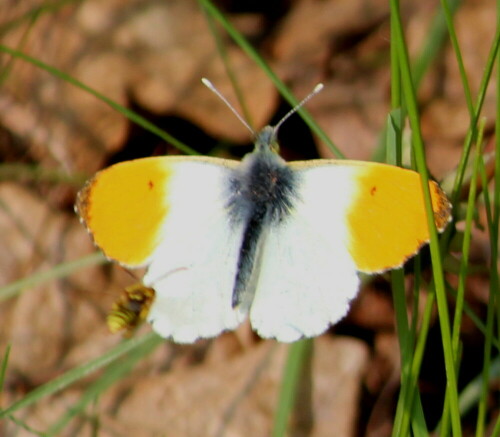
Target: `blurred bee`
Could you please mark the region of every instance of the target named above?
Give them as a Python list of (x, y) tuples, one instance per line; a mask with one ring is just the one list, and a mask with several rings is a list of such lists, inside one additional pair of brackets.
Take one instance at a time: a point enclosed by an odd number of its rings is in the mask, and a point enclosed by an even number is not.
[(120, 331), (124, 331), (124, 336), (128, 337), (132, 336), (134, 332), (142, 322), (146, 319), (155, 296), (154, 289), (147, 287), (141, 283), (137, 283), (125, 288), (123, 292), (113, 306), (107, 317), (107, 325), (112, 334)]

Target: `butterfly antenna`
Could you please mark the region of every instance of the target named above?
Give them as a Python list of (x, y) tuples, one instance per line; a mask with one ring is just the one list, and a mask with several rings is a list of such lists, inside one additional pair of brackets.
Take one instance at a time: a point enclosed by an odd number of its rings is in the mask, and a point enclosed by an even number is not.
[(213, 84), (211, 81), (206, 78), (202, 78), (201, 80), (204, 85), (220, 98), (233, 113), (238, 119), (251, 133), (254, 137), (256, 134), (252, 128), (243, 118), (230, 103)]
[(310, 93), (283, 117), (281, 119), (274, 127), (274, 128), (275, 135), (281, 125), (292, 115), (295, 113), (306, 103), (313, 97), (321, 91), (324, 87), (323, 83), (318, 83), (314, 88), (312, 92)]

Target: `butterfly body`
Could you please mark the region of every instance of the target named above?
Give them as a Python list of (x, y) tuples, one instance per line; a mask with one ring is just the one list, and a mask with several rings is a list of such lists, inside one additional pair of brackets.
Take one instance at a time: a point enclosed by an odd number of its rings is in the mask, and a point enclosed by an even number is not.
[(257, 141), (258, 145), (253, 153), (247, 155), (229, 178), (228, 195), (228, 214), (232, 225), (243, 224), (243, 236), (238, 256), (237, 271), (233, 288), (232, 303), (233, 307), (239, 305), (243, 299), (243, 294), (248, 287), (248, 283), (254, 270), (259, 243), (265, 238), (264, 229), (278, 226), (292, 214), (294, 204), (297, 199), (297, 175), (289, 168), (284, 160), (272, 150), (271, 141), (264, 142)]

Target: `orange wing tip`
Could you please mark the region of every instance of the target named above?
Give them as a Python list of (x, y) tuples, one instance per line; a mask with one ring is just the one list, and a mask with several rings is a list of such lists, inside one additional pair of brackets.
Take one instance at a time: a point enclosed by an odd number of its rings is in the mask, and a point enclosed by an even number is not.
[(140, 283), (137, 283), (125, 288), (117, 301), (113, 304), (112, 308), (107, 317), (107, 323), (109, 331), (114, 334), (124, 330), (125, 337), (130, 337), (137, 328), (146, 320), (155, 297), (155, 290)]
[[(386, 165), (372, 165), (359, 168), (355, 184), (355, 194), (347, 218), (350, 238), (349, 249), (359, 271), (372, 274), (401, 267), (406, 261), (415, 255), (430, 239), (422, 189), (420, 175), (416, 172)], [(448, 199), (437, 183), (431, 181), (429, 184), (436, 227), (441, 233), (451, 219), (451, 205)]]
[(90, 191), (91, 191), (94, 180), (93, 178), (88, 180), (85, 184), (80, 190), (77, 194), (76, 199), (74, 206), (74, 210), (78, 217), (81, 223), (85, 225), (85, 227), (89, 230), (87, 224), (89, 213), (89, 204), (88, 200)]
[(97, 172), (95, 176), (87, 181), (77, 194), (74, 206), (74, 210), (78, 217), (81, 224), (84, 225), (91, 238), (94, 245), (101, 249), (108, 260), (113, 261), (117, 261), (121, 264), (124, 264), (107, 254), (100, 246), (96, 240), (90, 223), (91, 219), (91, 207), (92, 203), (90, 199), (95, 182), (101, 172)]
[[(95, 239), (90, 226), (89, 227), (90, 215), (90, 207), (91, 203), (89, 200), (95, 180), (99, 173), (97, 173), (93, 178), (87, 181), (77, 194), (76, 199), (74, 206), (74, 211), (78, 217), (81, 224), (83, 225), (90, 236), (95, 246), (99, 247)], [(107, 259), (115, 261), (114, 259), (108, 256), (104, 253)]]
[(431, 181), (430, 183), (432, 203), (434, 214), (434, 218), (437, 230), (442, 233), (446, 227), (452, 220), (452, 205), (444, 192), (439, 185), (435, 182)]
[[(451, 213), (452, 209), (452, 205), (446, 195), (437, 182), (431, 181), (430, 180), (429, 185), (434, 216), (435, 224), (438, 232), (441, 233), (445, 230), (448, 224), (452, 221), (452, 217)], [(374, 273), (382, 273), (386, 271), (401, 268), (403, 267), (405, 263), (418, 254), (422, 248), (428, 244), (430, 240), (428, 235), (426, 239), (417, 241), (417, 245), (416, 250), (403, 258), (400, 264), (396, 265), (389, 265)]]
[(75, 206), (75, 210), (91, 235), (95, 245), (99, 247), (109, 259), (114, 260), (127, 267), (138, 267), (147, 264), (161, 237), (162, 227), (169, 210), (167, 195), (170, 179), (174, 171), (170, 162), (160, 158), (147, 158), (119, 163), (96, 174), (93, 179), (87, 182), (78, 194)]

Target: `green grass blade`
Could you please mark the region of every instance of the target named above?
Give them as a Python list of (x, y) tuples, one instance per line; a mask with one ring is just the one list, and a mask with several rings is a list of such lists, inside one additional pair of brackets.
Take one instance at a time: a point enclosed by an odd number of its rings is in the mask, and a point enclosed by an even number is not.
[[(469, 382), (463, 389), (460, 395), (459, 406), (460, 404), (460, 412), (464, 415), (468, 413), (477, 405), (478, 405), (481, 394), (483, 382), (483, 372)], [(498, 357), (492, 361), (490, 367), (490, 372), (488, 376), (489, 382), (494, 383), (500, 376), (500, 358)]]
[(439, 318), (440, 323), (447, 379), (447, 391), (450, 397), (450, 409), (453, 433), (455, 437), (462, 435), (458, 404), (457, 381), (454, 358), (451, 341), (450, 323), (446, 297), (441, 255), (436, 227), (434, 221), (425, 160), (423, 141), (419, 124), (419, 117), (416, 97), (410, 70), (408, 54), (406, 49), (397, 0), (390, 0), (391, 14), (395, 14), (396, 23), (394, 27), (397, 35), (396, 42), (398, 46), (398, 57), (400, 63), (403, 91), (411, 127), (416, 165), (422, 180), (422, 187), (427, 215), (428, 226), (430, 235), (430, 248), (434, 277)]
[(491, 437), (499, 437), (500, 435), (500, 416), (497, 416), (496, 423), (493, 431), (491, 435)]
[(0, 182), (4, 181), (41, 182), (48, 182), (54, 184), (69, 184), (77, 188), (81, 187), (89, 177), (87, 174), (79, 173), (74, 173), (70, 174), (61, 169), (53, 169), (45, 168), (39, 165), (19, 163), (2, 163), (0, 166)]
[(12, 345), (8, 344), (5, 350), (4, 355), (0, 369), (0, 393), (4, 392), (3, 391), (5, 380), (6, 373), (10, 354), (11, 346)]
[[(476, 208), (476, 203), (477, 181), (482, 153), (482, 137), (484, 130), (484, 121), (479, 131), (478, 142), (476, 146), (476, 150), (473, 168), (473, 172), (470, 183), (469, 195), (467, 205), (465, 225), (460, 263), (455, 309), (452, 334), (452, 343), (454, 354), (457, 360), (455, 368), (459, 368), (460, 338), (460, 334), (463, 312), (464, 314), (464, 305), (466, 282), (468, 275), (468, 269), (470, 248), (472, 236), (472, 229)], [(481, 414), (478, 418), (476, 431), (481, 430), (480, 434), (476, 434), (478, 437), (483, 434), (484, 430), (481, 426)], [(484, 364), (489, 368), (489, 357)], [(443, 425), (443, 431), (447, 428), (446, 421)]]
[[(483, 193), (487, 214), (488, 228), (490, 235), (490, 248), (491, 252), (490, 259), (490, 279), (489, 296), (486, 319), (485, 334), (485, 340), (483, 354), (482, 385), (478, 405), (478, 410), (476, 424), (476, 437), (484, 436), (486, 426), (486, 420), (489, 397), (489, 390), (491, 375), (493, 346), (495, 341), (494, 328), (495, 309), (498, 304), (498, 298), (497, 294), (499, 289), (498, 266), (497, 264), (498, 254), (498, 245), (497, 232), (494, 227), (494, 215), (491, 206), (488, 190), (484, 189)], [(481, 174), (483, 187), (488, 187), (486, 173), (483, 160), (481, 162)]]
[(447, 31), (446, 24), (448, 23), (448, 32), (450, 27), (448, 21), (450, 20), (460, 4), (460, 0), (451, 0), (449, 6), (447, 0), (441, 1), (442, 7), (435, 16), (428, 31), (428, 35), (420, 54), (416, 60), (412, 71), (412, 75), (414, 80), (415, 88), (418, 89), (425, 74), (433, 62), (437, 57), (447, 41)]
[(17, 27), (23, 24), (28, 21), (33, 21), (44, 14), (52, 13), (57, 11), (67, 5), (74, 3), (80, 3), (85, 0), (60, 0), (50, 3), (46, 2), (42, 2), (41, 6), (37, 6), (28, 11), (18, 18), (14, 19), (2, 24), (0, 27), (0, 38)]
[(281, 388), (274, 421), (274, 425), (272, 437), (282, 437), (286, 435), (289, 418), (293, 410), (297, 397), (299, 385), (305, 382), (300, 379), (304, 376), (309, 379), (306, 383), (310, 381), (310, 375), (304, 375), (304, 370), (311, 372), (310, 365), (306, 364), (312, 360), (313, 348), (313, 339), (306, 339), (295, 342), (290, 345), (286, 364), (284, 370)]
[[(24, 430), (28, 432), (30, 437), (32, 436), (45, 437), (49, 437), (48, 435), (43, 432), (38, 430), (31, 427), (26, 423), (24, 421), (20, 420), (13, 416), (9, 416), (8, 419), (12, 422), (16, 424), (19, 428)], [(16, 437), (19, 434), (15, 434)]]
[(403, 112), (399, 107), (390, 111), (387, 119), (385, 133), (386, 131), (385, 151), (386, 157), (385, 162), (397, 166), (402, 166), (402, 141), (404, 117)]
[(480, 161), (482, 150), (481, 144), (482, 140), (482, 133), (484, 130), (484, 123), (478, 139), (478, 143), (476, 150), (473, 172), (470, 184), (470, 188), (466, 212), (465, 228), (461, 252), (462, 254), (460, 262), (456, 302), (452, 333), (452, 343), (455, 357), (457, 357), (459, 347), (460, 335), (460, 330), (464, 309), (464, 305), (466, 282), (468, 275), (468, 269), (470, 248), (472, 237), (472, 230), (473, 222), (476, 210), (476, 202), (477, 182)]
[[(495, 130), (495, 169), (494, 182), (493, 205), (493, 221), (491, 229), (492, 255), (491, 253), (492, 265), (494, 262), (494, 267), (493, 271), (495, 276), (497, 291), (499, 288), (499, 279), (498, 266), (495, 261), (499, 255), (498, 242), (499, 238), (500, 210), (500, 52), (497, 52), (496, 63), (496, 107)], [(500, 340), (500, 304), (498, 298), (496, 301), (496, 314), (497, 336)], [(500, 28), (500, 1), (497, 1), (497, 28)]]
[(461, 1), (456, 0), (449, 2), (449, 0), (441, 0), (440, 2), (447, 27), (450, 39), (458, 66), (464, 94), (471, 119), (474, 119), (474, 113), (473, 102), (462, 55), (455, 30), (453, 19), (453, 15)]
[(24, 290), (41, 284), (48, 281), (65, 277), (75, 271), (94, 265), (103, 263), (107, 261), (103, 254), (99, 252), (76, 260), (62, 263), (47, 271), (43, 271), (11, 283), (5, 286), (0, 288), (0, 302), (16, 296)]
[[(397, 333), (401, 352), (401, 386), (392, 433), (394, 437), (407, 434), (409, 430), (409, 414), (412, 409), (412, 402), (415, 397), (415, 413), (412, 417), (415, 423), (414, 428), (418, 436), (422, 435), (421, 431), (426, 429), (419, 393), (415, 386), (415, 381), (411, 380), (410, 373), (413, 360), (413, 348), (416, 326), (410, 328), (407, 314), (404, 272), (401, 268), (391, 272), (391, 281), (396, 320)], [(396, 45), (393, 41), (391, 45), (391, 66), (392, 74), (391, 87), (393, 108), (387, 119), (385, 133), (385, 141), (386, 163), (402, 166), (402, 141), (404, 117), (404, 111), (401, 107), (401, 84), (397, 56)], [(396, 37), (394, 32), (391, 32), (391, 39)], [(414, 312), (415, 318), (418, 313)], [(391, 19), (391, 26), (394, 25)]]
[(230, 61), (224, 42), (218, 30), (214, 19), (210, 13), (202, 6), (203, 11), (207, 20), (209, 27), (214, 39), (217, 49), (222, 61), (227, 75), (231, 83), (244, 120), (254, 129), (254, 124), (252, 120), (252, 115), (249, 110), (242, 90), (239, 84), (239, 80), (232, 67)]
[(153, 336), (151, 340), (138, 345), (119, 360), (115, 360), (105, 371), (103, 375), (86, 389), (79, 399), (47, 432), (48, 435), (58, 435), (64, 428), (72, 418), (79, 414), (83, 414), (84, 409), (100, 395), (115, 383), (126, 376), (140, 360), (153, 351), (160, 345), (165, 343), (165, 339), (158, 336)]
[[(21, 50), (26, 44), (29, 38), (29, 36), (41, 14), (40, 8), (35, 9), (36, 13), (32, 14), (29, 19), (29, 24), (22, 30), (22, 34), (18, 42), (17, 46), (17, 50)], [(8, 78), (12, 70), (14, 63), (14, 58), (11, 58), (4, 63), (0, 64), (0, 86), (3, 86), (5, 82)]]
[(488, 57), (480, 85), (478, 98), (471, 118), (470, 125), (465, 141), (460, 161), (458, 167), (452, 194), (450, 199), (455, 207), (458, 203), (461, 187), (463, 183), (467, 163), (471, 148), (477, 136), (477, 130), (476, 125), (483, 106), (486, 95), (486, 93), (491, 77), (500, 46), (500, 28), (497, 29)]
[(45, 384), (36, 388), (21, 399), (0, 412), (0, 418), (4, 418), (19, 410), (30, 406), (44, 398), (60, 391), (90, 374), (107, 365), (144, 344), (157, 341), (158, 337), (155, 333), (150, 333), (142, 337), (126, 340), (101, 356), (82, 365), (74, 368)]
[(411, 346), (406, 305), (406, 301), (404, 281), (404, 270), (398, 269), (391, 272), (391, 285), (396, 321), (396, 330), (398, 337), (400, 348), (401, 370), (401, 388), (394, 421), (392, 436), (395, 437), (406, 434), (403, 430), (403, 416), (405, 412), (409, 410), (408, 405), (404, 402), (407, 397), (406, 394), (411, 389), (408, 384), (409, 380), (409, 373), (412, 359), (411, 354), (412, 344)]
[(424, 437), (429, 435), (421, 402), (418, 381), (421, 366), (423, 359), (429, 331), (431, 323), (435, 300), (435, 293), (429, 293), (426, 301), (421, 324), (421, 328), (418, 336), (409, 378), (409, 386), (414, 390), (408, 393), (409, 399), (405, 400), (405, 404), (412, 406), (413, 413), (411, 417), (404, 417), (403, 425), (403, 429), (408, 429), (405, 420), (411, 420), (412, 429), (415, 436), (420, 436)]
[[(482, 334), (487, 335), (487, 328), (485, 323), (481, 319), (482, 316), (478, 316), (465, 301), (464, 303), (464, 311), (467, 316), (472, 320), (475, 326)], [(499, 339), (493, 336), (492, 341), (493, 346), (500, 352), (500, 343)], [(457, 295), (456, 291), (448, 285), (447, 290), (448, 294), (456, 299)]]
[[(292, 107), (296, 106), (298, 102), (290, 91), (273, 71), (266, 62), (243, 36), (235, 28), (230, 22), (214, 5), (210, 0), (198, 0), (199, 4), (213, 17), (221, 24), (226, 31), (242, 49), (266, 74), (274, 84), (284, 98), (289, 102)], [(317, 124), (304, 108), (300, 108), (298, 112), (306, 123), (313, 131), (332, 151), (337, 157), (342, 158), (344, 157), (342, 153), (329, 138), (326, 134)]]

